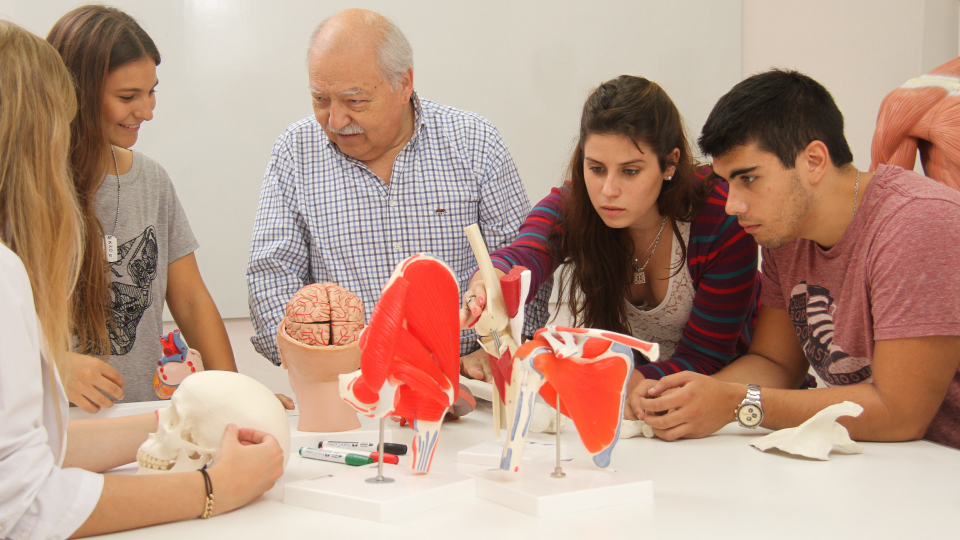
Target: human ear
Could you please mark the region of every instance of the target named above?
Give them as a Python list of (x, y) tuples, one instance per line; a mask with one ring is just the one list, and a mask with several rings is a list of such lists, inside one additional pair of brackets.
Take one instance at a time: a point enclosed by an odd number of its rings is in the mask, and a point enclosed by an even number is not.
[(413, 72), (412, 68), (409, 68), (400, 79), (399, 84), (399, 90), (401, 91), (404, 102), (409, 102), (413, 89)]
[(818, 140), (814, 140), (799, 154), (797, 161), (797, 171), (808, 178), (808, 181), (812, 184), (818, 183), (827, 170), (831, 163), (829, 151), (823, 142)]
[(663, 171), (665, 180), (671, 180), (676, 173), (677, 165), (679, 163), (680, 155), (680, 151), (676, 147), (673, 151), (666, 155), (664, 161), (666, 164), (665, 170)]

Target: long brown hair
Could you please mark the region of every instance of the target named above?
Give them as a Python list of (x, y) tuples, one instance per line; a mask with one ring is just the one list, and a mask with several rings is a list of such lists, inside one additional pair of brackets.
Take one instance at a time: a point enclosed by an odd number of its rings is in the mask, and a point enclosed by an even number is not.
[(87, 5), (75, 9), (58, 19), (46, 39), (60, 54), (75, 80), (78, 112), (71, 125), (71, 151), (70, 158), (79, 202), (87, 232), (82, 258), (80, 276), (74, 297), (73, 312), (74, 332), (77, 339), (76, 347), (79, 352), (107, 355), (110, 350), (108, 327), (112, 323), (102, 225), (96, 215), (93, 205), (96, 193), (102, 184), (107, 166), (107, 151), (110, 145), (102, 120), (102, 102), (106, 77), (114, 70), (128, 63), (149, 57), (159, 66), (160, 56), (153, 41), (131, 16), (115, 8), (99, 5)]
[[(600, 328), (623, 333), (630, 333), (624, 299), (632, 282), (631, 262), (634, 251), (633, 241), (627, 230), (609, 228), (594, 209), (588, 194), (584, 177), (584, 144), (590, 134), (620, 135), (649, 146), (657, 157), (661, 171), (673, 164), (676, 168), (672, 180), (664, 182), (656, 203), (659, 214), (671, 218), (675, 235), (680, 238), (677, 221), (690, 222), (695, 218), (711, 186), (696, 181), (695, 166), (691, 157), (680, 114), (673, 102), (660, 86), (642, 77), (622, 75), (600, 85), (586, 100), (582, 112), (579, 137), (568, 170), (570, 189), (564, 201), (563, 216), (558, 227), (551, 234), (551, 243), (559, 248), (559, 263), (567, 263), (560, 275), (559, 297), (566, 301), (577, 326)], [(667, 155), (679, 148), (679, 160), (667, 162)], [(681, 240), (683, 255), (679, 271), (686, 259), (686, 247)]]
[(55, 365), (61, 361), (69, 346), (71, 297), (78, 271), (78, 259), (81, 249), (81, 223), (67, 162), (70, 131), (69, 125), (77, 107), (70, 75), (54, 49), (38, 37), (11, 22), (0, 20), (0, 115), (0, 240), (19, 256), (29, 277), (35, 309), (42, 331), (43, 354)]

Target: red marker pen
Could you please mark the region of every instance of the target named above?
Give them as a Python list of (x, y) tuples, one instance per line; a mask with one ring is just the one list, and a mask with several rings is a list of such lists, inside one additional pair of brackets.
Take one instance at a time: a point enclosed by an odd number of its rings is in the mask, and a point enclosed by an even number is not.
[[(373, 464), (379, 462), (379, 454), (376, 452), (368, 452), (360, 450), (344, 449), (348, 453), (365, 457), (368, 457), (373, 460)], [(387, 464), (399, 464), (399, 459), (396, 455), (384, 452), (383, 457), (383, 462)]]

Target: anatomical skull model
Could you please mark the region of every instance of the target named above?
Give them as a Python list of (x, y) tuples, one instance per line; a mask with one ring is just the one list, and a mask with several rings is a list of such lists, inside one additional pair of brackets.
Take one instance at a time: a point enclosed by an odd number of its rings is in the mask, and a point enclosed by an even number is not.
[(290, 429), (285, 410), (280, 402), (269, 389), (252, 378), (238, 373), (225, 371), (203, 371), (186, 378), (173, 395), (169, 407), (159, 410), (158, 428), (138, 450), (137, 459), (140, 473), (177, 472), (200, 470), (208, 461), (217, 459), (226, 427), (230, 422), (241, 428), (252, 428), (269, 433), (277, 439), (284, 453), (284, 465), (289, 457)]
[(340, 392), (342, 397), (363, 415), (381, 419), (388, 415), (397, 415), (411, 421), (416, 434), (412, 447), (410, 467), (421, 472), (429, 471), (444, 414), (456, 402), (459, 377), (459, 292), (455, 275), (441, 260), (419, 253), (403, 261), (395, 269), (372, 313), (370, 324), (360, 336), (361, 371), (340, 376)]
[(298, 431), (330, 432), (351, 430), (360, 427), (356, 412), (340, 398), (338, 379), (340, 374), (353, 372), (360, 367), (360, 352), (357, 339), (364, 326), (365, 315), (362, 301), (351, 291), (332, 283), (306, 285), (288, 301), (285, 316), (278, 328), (277, 342), (283, 366), (288, 370), (291, 386), (295, 392), (300, 413)]

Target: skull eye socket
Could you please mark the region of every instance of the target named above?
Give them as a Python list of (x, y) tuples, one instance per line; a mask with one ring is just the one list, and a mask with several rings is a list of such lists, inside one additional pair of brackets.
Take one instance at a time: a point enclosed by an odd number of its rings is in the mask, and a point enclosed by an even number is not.
[(181, 438), (187, 442), (193, 445), (197, 445), (197, 444), (193, 437), (191, 433), (181, 433)]

